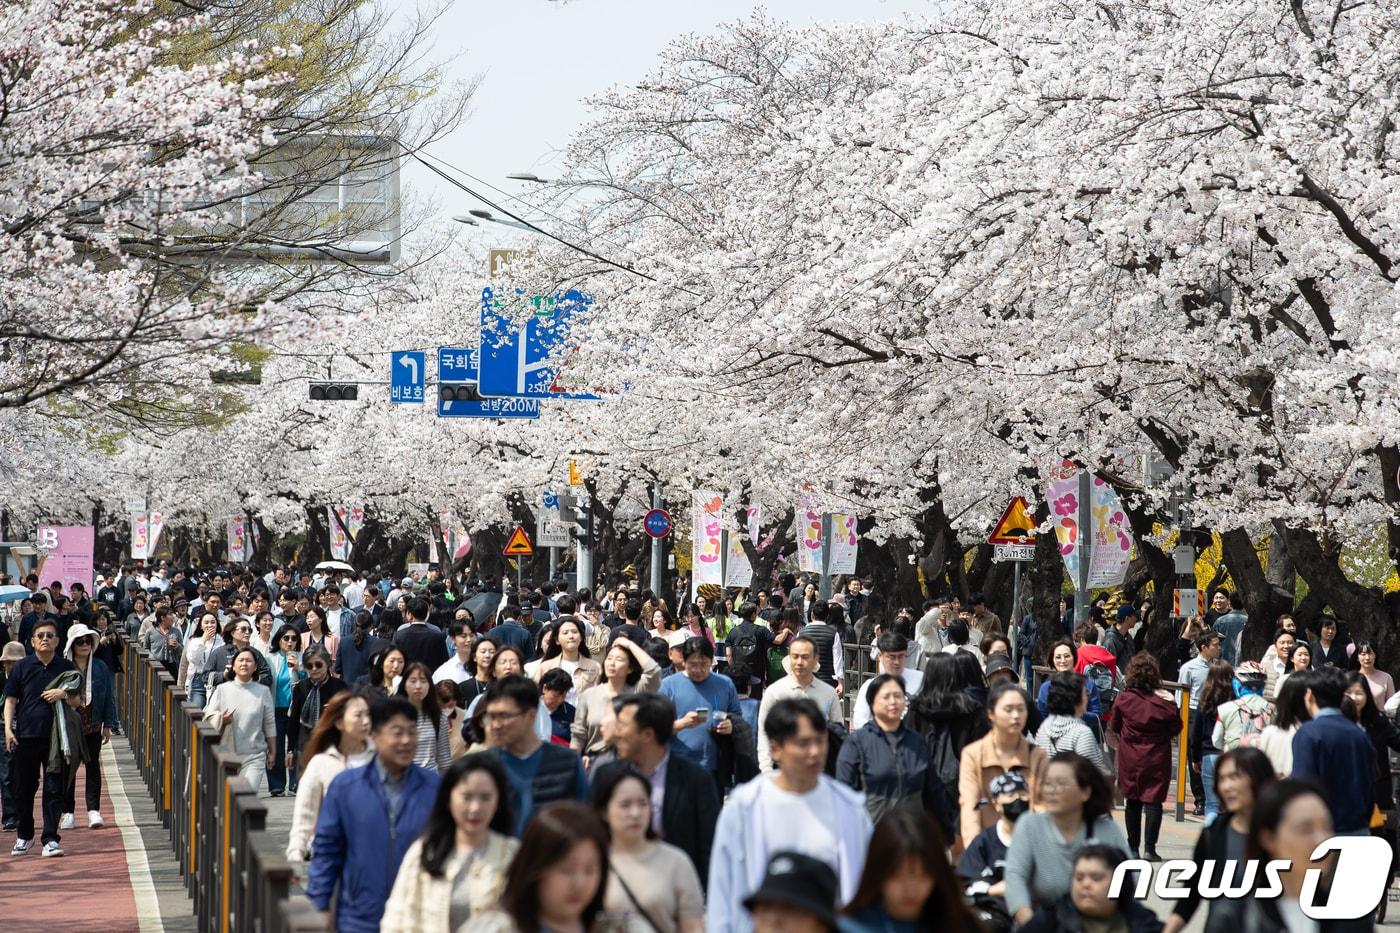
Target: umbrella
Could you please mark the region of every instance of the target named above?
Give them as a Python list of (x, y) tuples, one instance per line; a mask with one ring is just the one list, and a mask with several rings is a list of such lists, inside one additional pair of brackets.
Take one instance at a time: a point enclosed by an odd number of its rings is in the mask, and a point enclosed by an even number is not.
[(496, 610), (502, 599), (502, 594), (488, 591), (479, 593), (467, 599), (463, 604), (471, 613), (478, 627), (484, 624)]
[(0, 587), (0, 603), (14, 602), (28, 598), (32, 595), (32, 591), (28, 587), (20, 585), (6, 585)]
[(317, 564), (314, 569), (319, 571), (330, 570), (353, 571), (354, 569), (351, 565), (343, 561), (327, 560)]

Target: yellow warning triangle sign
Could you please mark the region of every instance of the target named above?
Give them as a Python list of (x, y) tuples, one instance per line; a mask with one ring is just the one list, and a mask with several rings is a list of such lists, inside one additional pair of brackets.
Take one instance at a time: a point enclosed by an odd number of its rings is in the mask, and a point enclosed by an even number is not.
[(1036, 543), (1035, 531), (1037, 524), (1030, 515), (1025, 497), (1016, 496), (1005, 510), (988, 539), (988, 543), (1007, 545), (1013, 544), (1032, 545)]
[(533, 552), (533, 546), (523, 526), (517, 525), (503, 550), (503, 556), (531, 556)]

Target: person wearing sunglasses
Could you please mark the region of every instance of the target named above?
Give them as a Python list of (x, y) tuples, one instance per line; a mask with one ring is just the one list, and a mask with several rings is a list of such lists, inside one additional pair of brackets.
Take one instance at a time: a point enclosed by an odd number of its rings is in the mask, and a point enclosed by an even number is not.
[(34, 653), (17, 662), (11, 670), (4, 687), (4, 719), (6, 748), (12, 756), (16, 789), (16, 809), (19, 819), (11, 855), (25, 855), (33, 846), (34, 828), (33, 807), (42, 769), (43, 857), (62, 856), (59, 829), (67, 774), (50, 770), (47, 765), (54, 710), (52, 704), (61, 699), (75, 707), (81, 704), (82, 695), (48, 685), (66, 673), (73, 672), (75, 683), (82, 683), (74, 663), (58, 653), (58, 621), (46, 616), (34, 622), (31, 631), (31, 642)]
[[(216, 646), (209, 651), (204, 668), (209, 694), (219, 684), (232, 679), (232, 671), (228, 668), (235, 653), (243, 647), (250, 647), (253, 633), (253, 625), (247, 618), (236, 618), (225, 623), (222, 633), (224, 643)], [(257, 664), (253, 679), (271, 689), (273, 682), (271, 669), (265, 656), (260, 652), (255, 651)]]
[(333, 697), (348, 688), (346, 682), (332, 673), (332, 659), (323, 648), (313, 647), (305, 650), (301, 656), (305, 675), (294, 686), (288, 711), (287, 744), (294, 753), (297, 764), (304, 770), (307, 760), (301, 753), (318, 723), (322, 713)]

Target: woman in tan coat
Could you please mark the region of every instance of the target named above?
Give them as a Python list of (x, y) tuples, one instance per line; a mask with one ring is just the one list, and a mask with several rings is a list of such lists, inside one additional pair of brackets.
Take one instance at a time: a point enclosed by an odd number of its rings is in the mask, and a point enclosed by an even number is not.
[(607, 749), (608, 742), (602, 731), (602, 724), (612, 715), (612, 702), (614, 698), (636, 691), (656, 691), (660, 682), (660, 669), (658, 663), (625, 636), (618, 636), (608, 648), (603, 661), (603, 681), (581, 692), (571, 729), (571, 746), (584, 757), (586, 767), (590, 758)]
[(381, 933), (456, 933), (465, 927), (471, 918), (495, 907), (504, 888), (506, 872), (519, 846), (508, 834), (512, 825), (506, 775), (500, 763), (491, 755), (473, 754), (456, 760), (444, 774), (425, 830), (406, 852), (386, 906), (380, 928)]
[(538, 684), (545, 673), (557, 667), (571, 674), (574, 681), (574, 690), (566, 697), (566, 701), (577, 705), (579, 694), (598, 683), (601, 677), (601, 664), (589, 657), (584, 642), (582, 623), (571, 617), (563, 617), (554, 625), (552, 641), (535, 673), (534, 679)]
[(1023, 732), (1028, 716), (1029, 700), (1025, 691), (1016, 683), (1002, 683), (992, 689), (987, 700), (987, 713), (992, 730), (984, 737), (967, 745), (961, 753), (959, 775), (960, 837), (965, 847), (982, 830), (995, 824), (999, 818), (995, 808), (984, 804), (991, 799), (990, 781), (999, 775), (1014, 770), (1019, 771), (1029, 784), (1032, 807), (1038, 807), (1040, 800), (1040, 782), (1048, 766), (1048, 755), (1026, 737)]

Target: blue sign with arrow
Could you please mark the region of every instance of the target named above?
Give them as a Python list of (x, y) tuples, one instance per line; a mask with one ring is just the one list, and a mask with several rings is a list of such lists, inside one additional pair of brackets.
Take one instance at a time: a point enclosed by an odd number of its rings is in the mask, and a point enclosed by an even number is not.
[(425, 363), (425, 353), (421, 351), (394, 351), (391, 356), (390, 402), (400, 404), (405, 403), (422, 404), (424, 400), (424, 391), (426, 374)]
[(525, 297), (523, 292), (516, 293), (519, 300), (532, 302), (535, 312), (527, 319), (515, 320), (506, 312), (504, 301), (488, 286), (482, 291), (480, 327), (481, 336), (479, 385), (482, 396), (545, 399), (597, 400), (599, 396), (587, 393), (570, 393), (560, 390), (556, 384), (560, 366), (557, 351), (565, 345), (572, 321), (588, 310), (592, 300), (575, 289), (561, 295)]
[(501, 419), (534, 419), (540, 417), (539, 401), (525, 398), (484, 398), (480, 396), (477, 385), (479, 351), (477, 347), (440, 347), (438, 351), (438, 416)]

